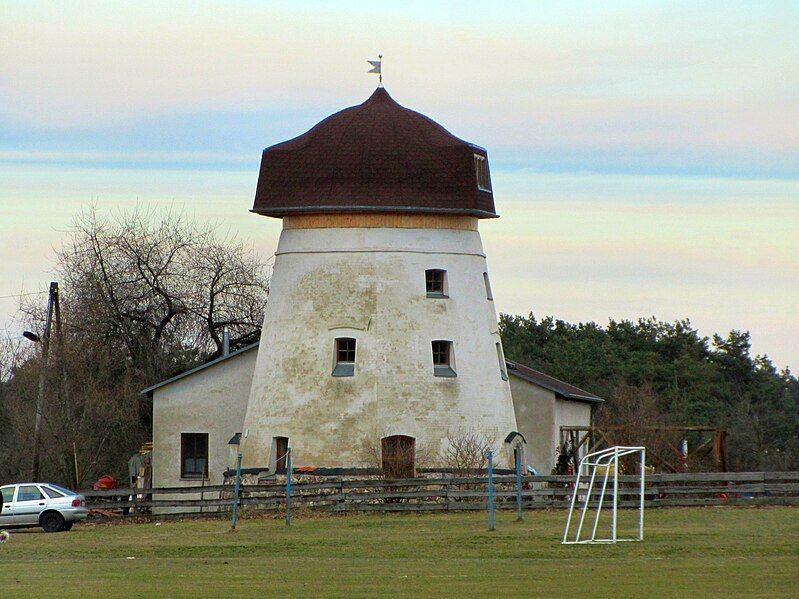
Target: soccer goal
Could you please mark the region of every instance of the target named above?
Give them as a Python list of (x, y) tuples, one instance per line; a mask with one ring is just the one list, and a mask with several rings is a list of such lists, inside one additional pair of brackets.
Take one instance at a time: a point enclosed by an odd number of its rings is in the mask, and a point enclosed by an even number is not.
[[(619, 541), (643, 541), (643, 529), (645, 488), (645, 447), (636, 447), (618, 446), (587, 454), (580, 460), (572, 493), (562, 544), (586, 544), (615, 543)], [(637, 495), (638, 525), (637, 537), (619, 536), (617, 527), (620, 492), (628, 496), (632, 494)], [(626, 486), (623, 490), (619, 486), (619, 478), (621, 467), (620, 458), (637, 455), (640, 459), (635, 487)], [(611, 510), (609, 528), (606, 524), (600, 527), (600, 518), (603, 508)], [(590, 535), (583, 533), (589, 511), (595, 510), (592, 524), (587, 524), (590, 528)], [(573, 517), (576, 510), (580, 515), (573, 534), (571, 530)], [(609, 497), (612, 501), (611, 506), (605, 507)], [(629, 458), (624, 463), (632, 462)]]

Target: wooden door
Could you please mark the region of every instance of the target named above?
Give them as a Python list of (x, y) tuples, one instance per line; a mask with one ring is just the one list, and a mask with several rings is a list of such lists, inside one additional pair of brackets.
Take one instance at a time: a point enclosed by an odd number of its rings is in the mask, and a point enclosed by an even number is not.
[(411, 478), (415, 477), (415, 438), (403, 435), (396, 435), (383, 438), (381, 442), (382, 456), (382, 463), (383, 473), (386, 478)]
[(276, 473), (285, 473), (287, 464), (287, 454), (289, 445), (289, 441), (288, 437), (275, 437), (276, 468)]

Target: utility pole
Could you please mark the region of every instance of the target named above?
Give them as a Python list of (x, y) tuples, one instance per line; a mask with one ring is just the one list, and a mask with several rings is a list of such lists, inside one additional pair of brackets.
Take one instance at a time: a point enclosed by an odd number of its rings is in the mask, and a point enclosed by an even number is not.
[(40, 469), (40, 452), (41, 422), (42, 418), (45, 394), (47, 364), (48, 362), (50, 339), (50, 333), (53, 317), (54, 308), (58, 301), (58, 282), (50, 282), (47, 312), (44, 333), (40, 340), (42, 344), (42, 361), (39, 378), (35, 420), (32, 475), (32, 482), (38, 482)]
[[(53, 310), (55, 329), (54, 339), (55, 345), (55, 354), (54, 358), (57, 364), (57, 368), (59, 381), (58, 388), (58, 399), (66, 413), (69, 414), (69, 420), (70, 422), (69, 431), (74, 433), (74, 426), (72, 426), (72, 407), (69, 402), (67, 379), (66, 364), (64, 357), (64, 343), (60, 305), (60, 295), (58, 291), (58, 284), (55, 282), (55, 294), (53, 297)], [(81, 482), (79, 474), (77, 451), (74, 435), (72, 440), (73, 452), (73, 457), (75, 477), (73, 488), (80, 488)]]

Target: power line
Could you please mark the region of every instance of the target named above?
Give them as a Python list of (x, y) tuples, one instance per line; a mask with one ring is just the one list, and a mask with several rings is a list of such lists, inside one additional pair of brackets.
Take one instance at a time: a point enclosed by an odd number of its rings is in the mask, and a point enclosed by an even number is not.
[(0, 296), (0, 299), (19, 298), (28, 296), (39, 295), (44, 294), (49, 292), (45, 291), (38, 291), (36, 292), (32, 292), (15, 294)]

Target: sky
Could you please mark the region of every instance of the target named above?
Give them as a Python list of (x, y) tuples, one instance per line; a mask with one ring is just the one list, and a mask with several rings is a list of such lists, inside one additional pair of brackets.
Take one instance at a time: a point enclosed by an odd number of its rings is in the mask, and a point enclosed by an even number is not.
[(42, 2), (5, 0), (0, 7), (0, 330), (19, 336), (15, 294), (41, 292), (53, 276), (55, 255), (76, 215), (93, 203), (101, 214), (144, 207), (184, 210), (238, 236), (266, 259), (273, 253), (281, 223), (250, 214), (262, 148), (300, 134), (331, 113), (364, 100), (377, 85), (366, 61), (382, 53), (385, 86), (396, 100), (437, 120), (453, 133), (488, 149), (499, 219), (480, 223), (499, 311), (554, 316), (575, 322), (655, 316), (664, 320), (690, 318), (704, 335), (736, 329), (751, 331), (754, 352), (769, 355), (778, 367), (799, 366), (799, 5), (794, 2), (416, 2)]

